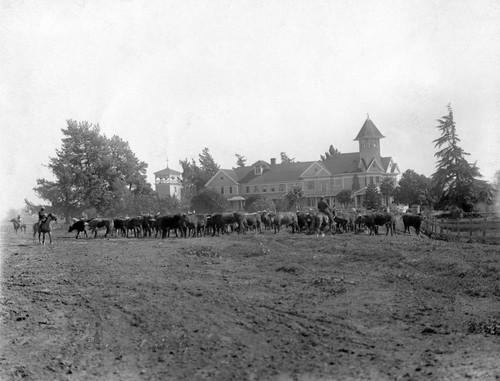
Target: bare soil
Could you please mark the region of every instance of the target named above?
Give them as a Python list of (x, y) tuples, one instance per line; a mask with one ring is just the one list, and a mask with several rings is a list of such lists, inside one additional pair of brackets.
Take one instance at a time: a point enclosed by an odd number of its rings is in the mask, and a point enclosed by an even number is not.
[(60, 223), (52, 245), (41, 246), (28, 235), (3, 232), (0, 310), (1, 321), (0, 380), (380, 380), (500, 380), (500, 253), (496, 245), (438, 241), (412, 235), (378, 236), (339, 234), (325, 238), (288, 232), (221, 236), (190, 239), (116, 238), (74, 239)]

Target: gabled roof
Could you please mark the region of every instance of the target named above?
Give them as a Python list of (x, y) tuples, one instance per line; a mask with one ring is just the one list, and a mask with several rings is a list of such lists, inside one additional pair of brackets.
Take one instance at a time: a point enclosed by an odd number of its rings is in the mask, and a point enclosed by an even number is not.
[(173, 175), (174, 176), (178, 176), (182, 173), (172, 169), (168, 168), (166, 168), (157, 172), (154, 172), (154, 175), (158, 177), (165, 176), (169, 176)]
[(384, 137), (378, 129), (370, 119), (369, 117), (368, 117), (362, 127), (358, 134), (354, 140), (360, 140), (369, 138), (372, 139), (379, 139), (384, 138)]
[(345, 173), (349, 173), (360, 172), (360, 168), (358, 166), (360, 159), (360, 155), (357, 151), (353, 153), (336, 154), (331, 156), (321, 163), (329, 170), (329, 172), (333, 175)]
[(220, 175), (221, 173), (228, 177), (228, 178), (236, 184), (238, 184), (238, 179), (236, 173), (234, 169), (219, 169), (207, 182), (206, 184), (209, 184), (214, 179)]

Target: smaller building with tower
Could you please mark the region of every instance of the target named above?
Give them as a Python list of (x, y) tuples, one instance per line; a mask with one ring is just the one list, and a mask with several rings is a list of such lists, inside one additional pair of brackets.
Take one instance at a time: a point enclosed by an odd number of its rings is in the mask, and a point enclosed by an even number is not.
[(165, 198), (168, 196), (177, 198), (179, 200), (181, 199), (182, 185), (182, 174), (175, 170), (169, 168), (167, 163), (167, 168), (154, 173), (155, 179), (155, 189), (161, 198)]

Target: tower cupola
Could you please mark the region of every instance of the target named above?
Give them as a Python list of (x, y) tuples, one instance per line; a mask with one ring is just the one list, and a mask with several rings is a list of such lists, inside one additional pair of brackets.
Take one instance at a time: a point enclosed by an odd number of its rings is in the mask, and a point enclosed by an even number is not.
[(381, 155), (380, 152), (380, 139), (385, 138), (368, 116), (362, 127), (354, 140), (359, 141), (359, 146), (360, 158), (367, 166), (373, 159), (380, 160)]

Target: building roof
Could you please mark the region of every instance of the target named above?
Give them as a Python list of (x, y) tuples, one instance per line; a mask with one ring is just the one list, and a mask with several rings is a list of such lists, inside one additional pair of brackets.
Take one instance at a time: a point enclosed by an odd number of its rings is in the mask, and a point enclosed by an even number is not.
[(181, 175), (181, 173), (175, 170), (171, 169), (167, 167), (167, 168), (164, 169), (157, 172), (153, 172), (156, 177), (167, 177), (172, 175), (177, 176)]
[(329, 157), (329, 158), (322, 162), (325, 166), (333, 175), (338, 174), (347, 173), (362, 172), (358, 167), (360, 160), (360, 152), (355, 152), (353, 153), (336, 154)]
[(367, 118), (361, 129), (358, 133), (358, 134), (354, 140), (371, 139), (379, 139), (384, 138), (384, 137), (368, 116)]

